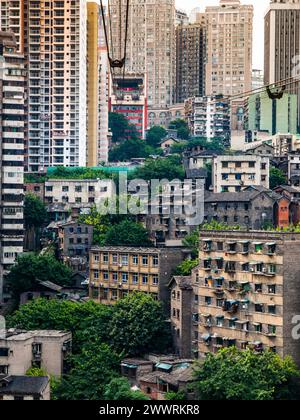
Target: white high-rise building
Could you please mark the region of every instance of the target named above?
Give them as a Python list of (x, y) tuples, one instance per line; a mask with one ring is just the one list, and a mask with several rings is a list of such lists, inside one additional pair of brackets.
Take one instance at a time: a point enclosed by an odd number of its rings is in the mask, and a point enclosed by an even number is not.
[(3, 278), (15, 261), (17, 256), (23, 252), (24, 229), (23, 214), (24, 176), (24, 130), (25, 108), (25, 88), (24, 90), (25, 79), (24, 60), (23, 55), (17, 52), (16, 38), (12, 32), (0, 32), (0, 279), (0, 306), (3, 302)]
[[(130, 0), (126, 70), (127, 73), (146, 73), (148, 82), (148, 102), (149, 108), (153, 108), (164, 109), (173, 103), (174, 99), (175, 79), (175, 52), (176, 48), (175, 35), (175, 0)], [(122, 0), (122, 9), (119, 8), (119, 1), (111, 0), (112, 31), (111, 54), (115, 58), (121, 58), (119, 54), (123, 55), (124, 49), (126, 4), (128, 0)], [(122, 27), (120, 31), (120, 20), (122, 23)]]
[(48, 166), (86, 166), (87, 156), (86, 146), (87, 142), (87, 67), (86, 63), (87, 55), (87, 23), (86, 0), (61, 1), (51, 0), (1, 0), (1, 26), (3, 30), (12, 29), (16, 35), (20, 51), (24, 53), (28, 74), (27, 92), (28, 104), (28, 118), (26, 122), (25, 169), (29, 172), (44, 172)]

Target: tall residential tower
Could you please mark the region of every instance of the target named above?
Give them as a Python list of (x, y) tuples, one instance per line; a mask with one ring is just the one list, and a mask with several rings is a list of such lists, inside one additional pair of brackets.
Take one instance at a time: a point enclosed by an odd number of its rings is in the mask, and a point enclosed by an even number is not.
[(87, 114), (86, 61), (87, 41), (86, 37), (87, 25), (86, 0), (69, 1), (43, 0), (3, 0), (1, 4), (1, 29), (6, 30), (11, 29), (16, 35), (20, 51), (24, 53), (28, 74), (27, 86), (28, 114), (26, 125), (26, 141), (25, 146), (26, 152), (25, 169), (31, 172), (44, 172), (48, 166), (86, 166), (86, 160), (87, 126), (86, 128)]

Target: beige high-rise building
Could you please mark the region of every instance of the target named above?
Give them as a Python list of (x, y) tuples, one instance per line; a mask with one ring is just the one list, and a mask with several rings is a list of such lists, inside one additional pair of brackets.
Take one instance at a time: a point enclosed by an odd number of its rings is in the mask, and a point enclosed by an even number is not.
[(88, 2), (87, 5), (87, 128), (88, 132), (87, 139), (87, 166), (92, 167), (97, 166), (101, 163), (108, 161), (108, 149), (109, 145), (108, 134), (108, 91), (109, 87), (108, 76), (108, 62), (107, 53), (103, 36), (103, 23), (99, 5), (95, 2)]
[[(300, 0), (275, 0), (270, 2), (270, 6), (265, 16), (265, 84), (269, 84), (293, 77), (299, 81), (300, 77), (299, 59), (300, 55)], [(289, 92), (298, 94), (299, 99), (298, 104), (299, 111), (298, 126), (300, 126), (300, 94), (299, 83), (295, 83), (287, 87)]]
[(211, 6), (206, 8), (207, 28), (207, 54), (206, 77), (206, 95), (238, 95), (246, 91), (251, 90), (252, 68), (252, 49), (253, 17), (254, 9), (252, 5), (242, 5), (239, 0), (220, 0), (219, 6)]
[[(175, 72), (175, 0), (146, 0), (142, 2), (139, 0), (131, 0), (130, 4), (126, 68), (126, 72), (139, 73), (147, 73), (148, 87), (148, 103), (150, 108), (165, 108), (173, 103), (174, 98)], [(111, 55), (115, 58), (121, 58), (124, 51), (125, 25), (126, 6), (127, 0), (122, 0), (122, 7), (120, 12), (119, 3), (117, 0), (111, 0), (111, 7), (112, 31)], [(120, 32), (120, 14), (122, 17), (122, 27)], [(122, 41), (120, 46), (120, 36)]]
[(87, 25), (86, 0), (65, 1), (47, 0), (0, 0), (1, 18), (0, 22), (2, 30), (11, 30), (15, 33), (20, 51), (24, 53), (28, 74), (26, 90), (27, 94), (28, 115), (25, 122), (25, 170), (32, 172), (44, 172), (48, 166), (86, 166), (87, 120), (87, 89), (86, 85), (87, 75), (87, 41), (86, 37)]

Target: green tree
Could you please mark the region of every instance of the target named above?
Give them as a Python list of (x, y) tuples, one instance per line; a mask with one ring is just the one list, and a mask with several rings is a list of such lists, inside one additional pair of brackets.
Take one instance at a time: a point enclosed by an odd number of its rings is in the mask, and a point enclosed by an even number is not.
[(176, 119), (170, 123), (169, 128), (177, 130), (177, 134), (179, 139), (188, 140), (190, 137), (190, 132), (188, 124), (185, 120), (181, 119)]
[(83, 347), (80, 354), (71, 357), (72, 368), (69, 374), (65, 375), (55, 392), (55, 399), (64, 400), (103, 400), (106, 385), (110, 383), (112, 379), (118, 376), (118, 372), (122, 356), (115, 353), (111, 347), (106, 344), (98, 342), (93, 342)]
[(127, 119), (121, 114), (113, 112), (109, 113), (109, 126), (111, 130), (112, 134), (112, 139), (113, 143), (119, 143), (133, 137), (137, 137), (137, 133), (136, 128), (132, 125), (130, 125)]
[(72, 282), (71, 276), (72, 272), (69, 268), (57, 260), (51, 255), (36, 255), (32, 253), (28, 253), (18, 257), (16, 263), (12, 268), (10, 272), (6, 277), (6, 280), (9, 285), (15, 299), (17, 302), (22, 293), (36, 289), (40, 281), (50, 281), (61, 286), (70, 286)]
[(113, 162), (118, 161), (122, 162), (127, 161), (133, 158), (146, 158), (156, 151), (147, 145), (144, 140), (136, 138), (131, 138), (126, 140), (120, 144), (114, 147), (109, 153), (109, 161)]
[(186, 395), (184, 391), (175, 392), (171, 391), (171, 392), (166, 393), (165, 397), (167, 401), (182, 401), (187, 400), (187, 399)]
[(109, 323), (111, 344), (115, 351), (119, 352), (123, 352), (131, 356), (136, 355), (142, 355), (152, 351), (157, 351), (162, 352), (166, 350), (170, 344), (170, 328), (168, 323), (166, 322), (165, 315), (160, 302), (154, 300), (152, 296), (141, 293), (133, 293), (116, 303), (110, 324)]
[(151, 159), (147, 160), (144, 166), (140, 167), (133, 173), (132, 177), (142, 179), (148, 181), (155, 179), (161, 180), (166, 179), (170, 181), (177, 179), (183, 180), (185, 176), (185, 172), (180, 157), (174, 156), (170, 156), (165, 158)]
[(121, 222), (110, 227), (105, 237), (105, 245), (110, 246), (127, 246), (138, 247), (153, 246), (153, 244), (149, 238), (149, 233), (146, 228), (142, 225), (133, 221), (129, 220), (125, 220)]
[(41, 199), (33, 194), (25, 194), (24, 205), (24, 221), (26, 229), (34, 228), (36, 229), (42, 227), (47, 221), (47, 212), (45, 207)]
[(184, 260), (176, 269), (176, 273), (174, 273), (178, 276), (189, 276), (192, 274), (192, 270), (198, 266), (199, 265), (199, 261), (198, 259), (194, 259), (192, 260)]
[(105, 388), (104, 394), (104, 398), (111, 401), (118, 400), (126, 401), (133, 400), (150, 400), (140, 391), (132, 391), (129, 383), (127, 379), (123, 377), (119, 377), (113, 379)]
[(195, 388), (199, 400), (274, 400), (299, 399), (299, 387), (295, 378), (299, 380), (300, 374), (294, 362), (289, 358), (282, 359), (276, 354), (272, 352), (265, 352), (261, 354), (257, 354), (250, 350), (244, 351), (240, 351), (234, 347), (221, 350), (217, 355), (209, 354), (202, 365), (197, 368), (195, 374), (196, 381)]
[(92, 302), (80, 303), (62, 300), (53, 300), (37, 299), (25, 305), (23, 305), (11, 316), (7, 318), (7, 323), (10, 328), (15, 328), (27, 330), (33, 330), (37, 329), (46, 330), (66, 330), (72, 332), (73, 338), (73, 352), (76, 354), (81, 351), (82, 346), (97, 339), (105, 342), (109, 342), (109, 323), (111, 319), (112, 308)]
[(152, 147), (156, 148), (160, 147), (160, 142), (166, 137), (168, 133), (163, 127), (159, 126), (155, 126), (148, 130), (146, 137), (146, 142)]
[(40, 233), (42, 226), (47, 224), (48, 218), (47, 212), (44, 204), (41, 199), (33, 194), (30, 193), (25, 195), (24, 204), (24, 214), (25, 236), (25, 249), (28, 250), (35, 251), (39, 249), (40, 245)]
[(286, 185), (287, 183), (287, 179), (285, 175), (280, 169), (273, 167), (271, 167), (270, 170), (270, 188), (273, 189), (281, 185)]

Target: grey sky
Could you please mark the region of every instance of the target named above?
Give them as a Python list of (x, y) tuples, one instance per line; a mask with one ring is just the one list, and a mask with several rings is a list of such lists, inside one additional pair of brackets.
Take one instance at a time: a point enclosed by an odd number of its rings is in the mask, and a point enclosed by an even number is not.
[[(263, 69), (263, 61), (264, 41), (263, 43), (264, 35), (264, 15), (270, 3), (270, 0), (242, 0), (242, 3), (247, 4), (253, 4), (255, 8), (254, 36), (253, 61), (253, 68)], [(206, 6), (219, 4), (219, 0), (176, 0), (177, 7), (184, 10), (189, 11), (196, 7), (201, 7), (204, 11)]]

